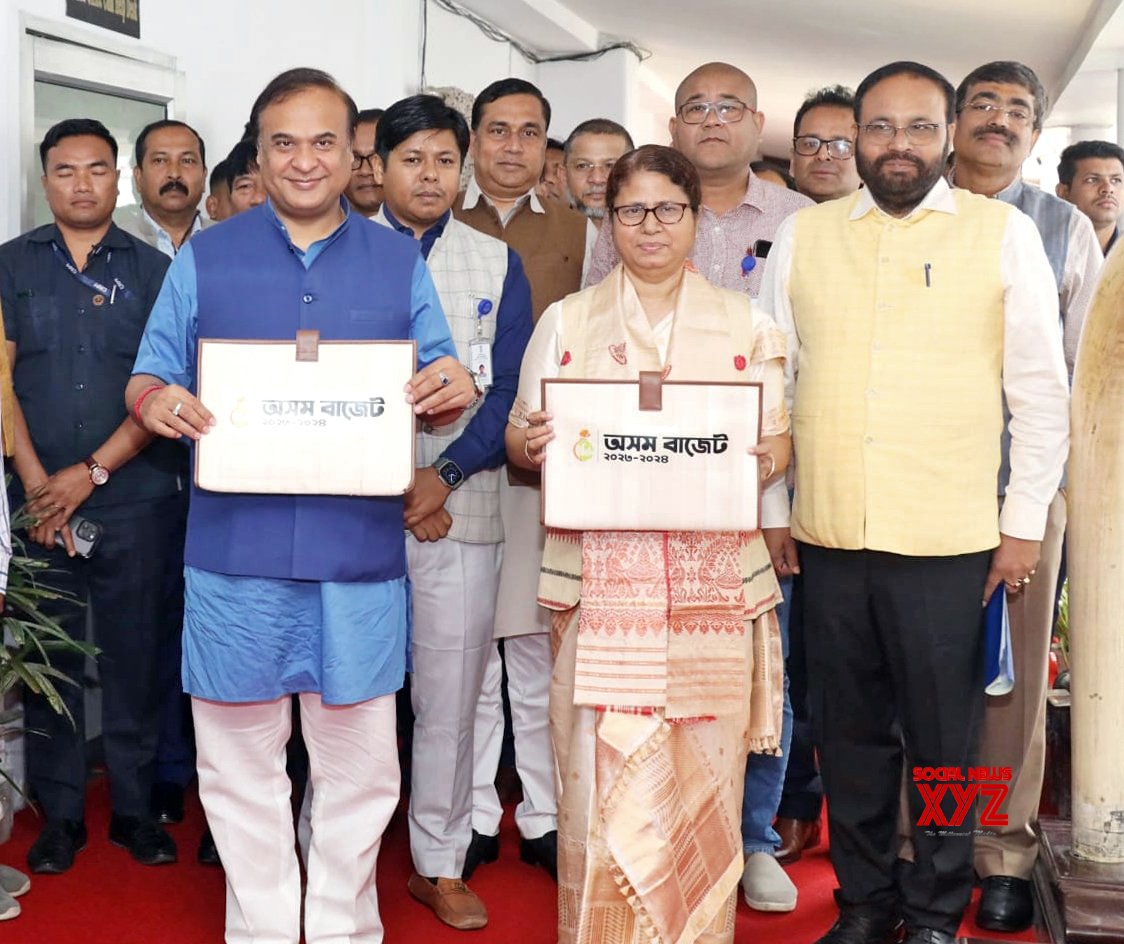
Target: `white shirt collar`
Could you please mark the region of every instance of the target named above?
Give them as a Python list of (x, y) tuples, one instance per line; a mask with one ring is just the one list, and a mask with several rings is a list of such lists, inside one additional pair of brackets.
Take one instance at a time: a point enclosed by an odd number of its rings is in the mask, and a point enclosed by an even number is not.
[[(481, 198), (494, 207), (492, 200), (481, 190), (474, 175), (466, 186), (463, 208), (467, 210), (476, 206)], [(529, 192), (517, 200), (512, 212), (520, 206), (525, 200), (529, 202), (532, 211), (541, 215), (546, 211), (533, 187)]]
[[(157, 239), (157, 248), (166, 255), (173, 258), (178, 251), (174, 244), (172, 236), (149, 214), (143, 204), (139, 204), (142, 221), (150, 227)], [(191, 228), (183, 243), (185, 243), (202, 229), (202, 220), (200, 212), (197, 210), (194, 216)]]
[[(955, 200), (948, 184), (942, 175), (919, 204), (902, 219), (909, 219), (921, 211), (932, 211), (956, 214), (957, 210)], [(877, 205), (869, 189), (864, 187), (858, 193), (848, 219), (855, 221), (872, 211), (884, 213)]]

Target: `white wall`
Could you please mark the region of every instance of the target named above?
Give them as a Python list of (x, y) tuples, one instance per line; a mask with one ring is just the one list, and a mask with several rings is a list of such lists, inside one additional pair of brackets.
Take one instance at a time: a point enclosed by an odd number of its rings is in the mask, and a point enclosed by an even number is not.
[(454, 86), (474, 95), (495, 80), (510, 76), (536, 82), (537, 68), (508, 44), (493, 41), (484, 36), (471, 22), (430, 4), (428, 15), (428, 38), (426, 54), (426, 84), (431, 87)]
[(552, 105), (551, 136), (563, 141), (576, 125), (589, 118), (607, 118), (629, 127), (631, 103), (639, 62), (633, 54), (625, 50), (614, 50), (597, 59), (587, 61), (545, 62), (538, 65), (538, 84)]
[(674, 102), (674, 90), (668, 87), (648, 66), (641, 64), (637, 76), (637, 85), (633, 96), (631, 113), (627, 125), (637, 145), (644, 143), (670, 145), (669, 120), (673, 116)]
[[(383, 107), (420, 87), (420, 0), (324, 0), (310, 5), (306, 0), (197, 0), (188, 6), (165, 0), (141, 0), (141, 38), (137, 40), (65, 18), (65, 0), (0, 0), (0, 163), (7, 171), (0, 179), (0, 241), (19, 233), (21, 169), (38, 155), (20, 153), (21, 99), (25, 65), (21, 63), (21, 13), (80, 31), (84, 42), (96, 48), (109, 44), (129, 50), (139, 48), (173, 58), (186, 83), (175, 114), (198, 129), (207, 144), (212, 165), (237, 141), (255, 95), (278, 72), (297, 65), (315, 66), (331, 72), (362, 107)], [(487, 39), (472, 23), (429, 5), (426, 79), (429, 85), (452, 85), (474, 94), (495, 79), (513, 75), (540, 83), (553, 105), (552, 133), (562, 137), (585, 117), (610, 117), (627, 125), (640, 141), (667, 141), (644, 126), (646, 109), (659, 111), (656, 125), (665, 126), (670, 107), (645, 79), (634, 55), (618, 50), (592, 62), (532, 65), (506, 44)]]
[[(363, 107), (384, 105), (416, 89), (418, 76), (418, 4), (413, 0), (333, 0), (312, 5), (300, 0), (199, 0), (188, 6), (164, 0), (142, 0), (140, 41), (65, 18), (65, 0), (5, 0), (0, 29), (0, 135), (6, 167), (16, 167), (20, 86), (20, 11), (83, 30), (94, 47), (107, 40), (132, 47), (138, 46), (174, 57), (186, 80), (186, 97), (176, 115), (197, 127), (214, 155), (223, 155), (237, 141), (255, 95), (276, 73), (297, 65), (322, 68), (332, 73)], [(12, 199), (11, 178), (3, 189)], [(10, 209), (2, 218), (6, 227), (11, 221)]]

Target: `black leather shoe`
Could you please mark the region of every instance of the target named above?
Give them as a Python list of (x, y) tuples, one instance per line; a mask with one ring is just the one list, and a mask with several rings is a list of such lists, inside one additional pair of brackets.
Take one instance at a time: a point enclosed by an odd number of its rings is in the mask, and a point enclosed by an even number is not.
[(54, 820), (46, 823), (27, 855), (27, 861), (31, 872), (38, 874), (59, 874), (65, 872), (72, 866), (76, 853), (85, 848), (87, 840), (87, 831), (83, 821), (67, 820)]
[(151, 796), (151, 812), (154, 819), (160, 824), (176, 824), (181, 823), (184, 817), (184, 788), (171, 782), (158, 782), (153, 785)]
[(211, 830), (207, 829), (203, 834), (201, 838), (197, 853), (197, 860), (199, 864), (206, 866), (211, 866), (222, 867), (221, 860), (217, 850)]
[(896, 944), (900, 939), (903, 922), (895, 912), (869, 905), (852, 905), (842, 907), (838, 920), (824, 936), (817, 940), (814, 944)]
[(499, 854), (499, 842), (498, 835), (494, 836), (481, 835), (473, 828), (471, 842), (466, 854), (462, 875), (462, 880), (467, 882), (479, 865), (495, 862)]
[(533, 839), (522, 839), (520, 845), (520, 859), (527, 864), (543, 867), (557, 882), (557, 831), (553, 830), (540, 837)]
[(1033, 921), (1034, 907), (1031, 881), (1019, 878), (999, 875), (984, 878), (982, 882), (982, 893), (975, 923), (988, 930), (1007, 932), (1015, 932), (1027, 929)]
[(907, 931), (903, 944), (956, 944), (957, 940), (956, 935), (945, 931), (929, 928), (912, 928)]
[(113, 844), (126, 849), (135, 860), (144, 865), (159, 865), (173, 863), (177, 861), (177, 850), (174, 842), (167, 832), (153, 820), (112, 814), (109, 831), (109, 840)]

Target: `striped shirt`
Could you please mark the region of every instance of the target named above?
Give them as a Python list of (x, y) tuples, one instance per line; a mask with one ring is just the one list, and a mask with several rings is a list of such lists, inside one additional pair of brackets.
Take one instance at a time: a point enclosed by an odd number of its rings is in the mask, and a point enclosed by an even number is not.
[[(697, 236), (690, 258), (701, 275), (716, 286), (745, 293), (754, 298), (759, 294), (764, 266), (763, 260), (755, 259), (752, 268), (743, 268), (743, 262), (759, 240), (771, 241), (780, 223), (791, 214), (813, 202), (807, 197), (782, 187), (764, 182), (750, 171), (746, 191), (741, 204), (719, 216), (703, 204), (700, 210)], [(583, 286), (598, 284), (618, 262), (619, 258), (611, 237), (611, 226), (602, 226)]]

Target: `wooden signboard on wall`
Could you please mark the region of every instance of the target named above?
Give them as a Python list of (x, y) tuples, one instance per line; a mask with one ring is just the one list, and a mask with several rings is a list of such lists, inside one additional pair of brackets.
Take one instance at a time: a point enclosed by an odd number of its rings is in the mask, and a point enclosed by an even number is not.
[(66, 16), (136, 38), (140, 38), (140, 19), (139, 12), (140, 0), (66, 0)]

